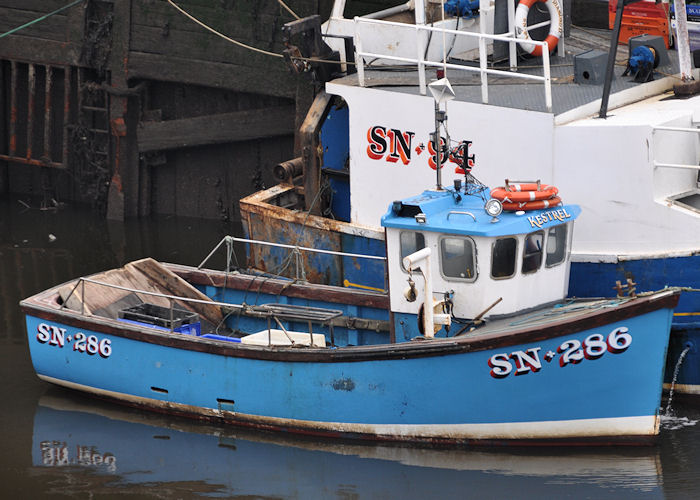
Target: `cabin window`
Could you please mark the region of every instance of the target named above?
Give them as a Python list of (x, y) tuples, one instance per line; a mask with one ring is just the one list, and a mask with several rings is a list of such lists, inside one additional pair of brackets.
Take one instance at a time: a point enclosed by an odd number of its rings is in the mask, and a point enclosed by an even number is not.
[(547, 239), (547, 251), (545, 265), (548, 267), (552, 267), (562, 263), (565, 259), (566, 255), (568, 227), (566, 224), (562, 224), (549, 229)]
[(496, 279), (507, 278), (511, 277), (515, 274), (516, 264), (517, 240), (514, 238), (503, 238), (495, 241), (492, 247), (492, 261), (491, 276)]
[(535, 272), (540, 268), (542, 261), (544, 234), (543, 230), (526, 235), (523, 257), (522, 268), (522, 274)]
[(457, 279), (471, 281), (476, 280), (476, 272), (475, 249), (474, 242), (468, 238), (445, 237), (440, 240), (440, 253), (441, 271), (443, 276), (448, 279)]
[(403, 264), (403, 259), (407, 256), (425, 247), (424, 235), (419, 232), (405, 231), (400, 233), (400, 246), (401, 266), (404, 271), (407, 271)]

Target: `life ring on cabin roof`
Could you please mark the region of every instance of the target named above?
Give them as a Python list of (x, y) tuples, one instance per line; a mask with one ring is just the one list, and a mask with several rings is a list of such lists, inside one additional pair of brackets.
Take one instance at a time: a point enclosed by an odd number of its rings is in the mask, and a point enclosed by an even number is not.
[[(563, 35), (563, 17), (561, 11), (561, 7), (560, 0), (521, 0), (516, 8), (514, 24), (517, 38), (523, 40), (532, 40), (527, 29), (528, 28), (527, 21), (529, 11), (532, 6), (538, 2), (544, 3), (548, 10), (550, 17), (550, 28), (549, 33), (545, 40), (548, 44), (549, 52), (553, 51), (559, 40)], [(526, 52), (535, 56), (542, 56), (542, 46), (525, 43), (520, 44), (520, 47)]]
[(515, 202), (507, 203), (509, 202), (502, 203), (503, 209), (507, 211), (517, 211), (521, 210), (526, 211), (533, 210), (537, 210), (549, 208), (557, 206), (561, 204), (561, 200), (558, 196), (548, 200), (541, 200), (525, 202)]
[(491, 190), (491, 197), (505, 203), (514, 202), (524, 202), (553, 199), (558, 193), (558, 189), (554, 186), (538, 183), (506, 183), (506, 187), (498, 187)]
[(561, 203), (561, 199), (557, 197), (558, 191), (556, 187), (538, 182), (534, 183), (510, 183), (506, 180), (506, 187), (498, 187), (491, 190), (490, 194), (492, 198), (501, 201), (504, 210), (512, 211), (523, 210), (534, 210), (548, 208), (556, 206)]

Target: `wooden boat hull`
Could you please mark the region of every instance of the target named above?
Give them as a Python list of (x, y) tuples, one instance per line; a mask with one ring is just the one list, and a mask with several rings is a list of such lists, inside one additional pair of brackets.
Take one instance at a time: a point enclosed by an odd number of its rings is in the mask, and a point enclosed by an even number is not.
[(669, 329), (678, 292), (666, 291), (588, 314), (574, 321), (554, 322), (545, 327), (524, 327), (517, 331), (403, 343), (335, 348), (294, 348), (245, 345), (141, 327), (60, 308), (51, 302), (52, 290), (21, 302), (27, 317), (28, 340), (35, 371), (43, 380), (128, 404), (164, 412), (218, 420), (253, 427), (335, 437), (441, 443), (497, 442), (606, 443), (649, 441), (658, 433), (660, 400)]

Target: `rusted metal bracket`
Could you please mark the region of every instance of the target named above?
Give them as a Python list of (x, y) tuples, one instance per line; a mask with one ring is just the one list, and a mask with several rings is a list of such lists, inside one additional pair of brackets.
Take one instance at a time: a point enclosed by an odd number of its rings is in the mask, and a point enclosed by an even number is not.
[[(331, 80), (342, 72), (339, 53), (331, 49), (323, 40), (321, 32), (321, 18), (318, 14), (287, 23), (282, 27), (283, 41), (287, 48), (282, 52), (292, 72), (297, 73), (310, 72), (316, 82), (323, 83)], [(299, 46), (292, 44), (292, 37), (301, 36)]]

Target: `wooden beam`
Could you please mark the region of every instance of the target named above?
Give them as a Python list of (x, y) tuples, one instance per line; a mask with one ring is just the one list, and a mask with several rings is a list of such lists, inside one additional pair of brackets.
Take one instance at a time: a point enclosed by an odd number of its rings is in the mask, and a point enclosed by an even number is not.
[(182, 83), (234, 90), (238, 92), (245, 92), (294, 99), (296, 94), (296, 83), (294, 78), (286, 74), (283, 63), (279, 61), (279, 66), (273, 66), (266, 69), (259, 68), (255, 71), (249, 66), (238, 64), (219, 63), (175, 57), (166, 57), (156, 54), (151, 54), (140, 52), (131, 52), (129, 58), (129, 77), (133, 78)]
[(2, 39), (2, 44), (0, 44), (0, 59), (26, 61), (30, 61), (36, 64), (52, 65), (57, 66), (76, 66), (80, 64), (79, 59), (81, 50), (81, 46), (75, 43), (71, 43), (47, 40), (36, 38), (17, 35), (11, 35)]
[[(107, 219), (122, 220), (126, 217), (138, 215), (138, 196), (139, 166), (138, 155), (130, 154), (129, 141), (133, 141), (137, 119), (129, 120), (129, 97), (116, 94), (109, 98), (109, 114), (112, 146), (111, 151), (112, 176), (107, 199)], [(124, 0), (113, 4), (112, 40), (108, 65), (111, 79), (110, 83), (113, 89), (125, 92), (128, 88), (128, 61), (130, 40), (132, 0)]]
[(312, 215), (320, 215), (320, 203), (313, 204), (320, 189), (321, 179), (320, 171), (322, 160), (319, 151), (319, 131), (329, 111), (331, 96), (323, 90), (316, 96), (299, 130), (299, 137), (304, 167), (304, 177), (305, 199), (306, 208)]
[[(5, 85), (4, 66), (2, 61), (0, 61), (0, 117), (6, 117), (6, 97), (7, 89)], [(7, 162), (0, 159), (0, 196), (9, 193), (9, 172)], [(5, 119), (0, 119), (0, 153), (7, 153), (7, 128)]]
[[(44, 19), (35, 24), (31, 24), (13, 33), (20, 36), (52, 40), (62, 42), (66, 42), (66, 28), (67, 12), (64, 11)], [(0, 9), (0, 34), (32, 22), (38, 18), (47, 14), (53, 10), (55, 10), (48, 6), (41, 7), (37, 10), (29, 10), (14, 8), (6, 6), (4, 1)], [(80, 9), (81, 7), (77, 5), (70, 9)], [(60, 7), (69, 2), (64, 2)]]
[(289, 105), (196, 117), (157, 122), (141, 122), (137, 130), (138, 148), (140, 153), (179, 148), (250, 140), (277, 136), (294, 135), (295, 106)]

